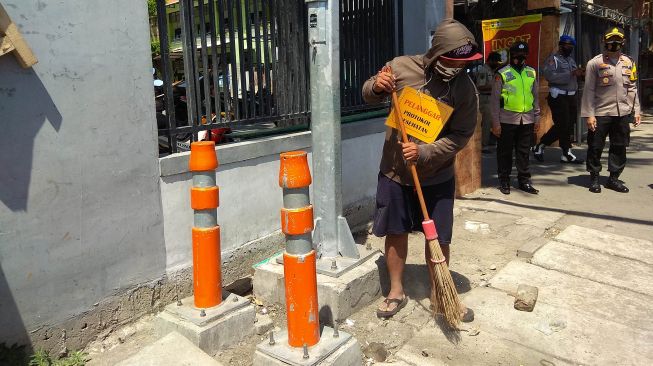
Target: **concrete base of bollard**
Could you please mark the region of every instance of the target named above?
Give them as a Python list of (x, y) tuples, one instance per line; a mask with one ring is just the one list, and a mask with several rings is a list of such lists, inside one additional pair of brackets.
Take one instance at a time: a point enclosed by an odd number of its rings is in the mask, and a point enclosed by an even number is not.
[(170, 332), (169, 334), (153, 343), (141, 349), (138, 353), (123, 361), (114, 366), (150, 366), (173, 365), (213, 366), (223, 366), (217, 361), (194, 345), (186, 338), (176, 332)]
[[(369, 257), (337, 278), (317, 273), (318, 302), (320, 307), (320, 320), (322, 324), (331, 325), (333, 320), (338, 321), (344, 320), (352, 314), (378, 299), (381, 294), (379, 271), (379, 262), (383, 261), (381, 252), (375, 251)], [(276, 262), (276, 256), (256, 265), (253, 281), (254, 295), (263, 302), (285, 304), (284, 266)]]
[(155, 322), (155, 328), (157, 335), (161, 337), (173, 331), (180, 333), (190, 341), (208, 354), (213, 355), (218, 351), (238, 343), (245, 338), (253, 334), (256, 311), (248, 299), (223, 291), (223, 300), (221, 304), (212, 308), (204, 309), (205, 315), (201, 316), (201, 309), (195, 308), (193, 304), (193, 297), (184, 298), (181, 305), (173, 304), (166, 306), (163, 312), (157, 315)]
[(363, 358), (361, 349), (357, 340), (347, 333), (340, 331), (338, 337), (334, 337), (334, 329), (329, 327), (324, 327), (321, 334), (321, 338), (318, 344), (308, 348), (308, 359), (303, 359), (304, 353), (302, 348), (290, 347), (287, 342), (287, 332), (283, 331), (275, 335), (275, 345), (270, 345), (268, 339), (258, 345), (253, 359), (253, 366), (267, 366), (272, 365), (285, 366), (289, 365), (300, 366), (311, 366), (315, 365), (328, 366), (360, 366)]

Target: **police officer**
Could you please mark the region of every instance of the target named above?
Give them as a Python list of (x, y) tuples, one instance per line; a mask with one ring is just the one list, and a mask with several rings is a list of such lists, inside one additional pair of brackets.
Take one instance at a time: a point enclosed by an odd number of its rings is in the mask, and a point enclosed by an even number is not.
[(588, 135), (588, 146), (586, 167), (591, 176), (589, 191), (596, 193), (602, 192), (599, 182), (599, 172), (603, 169), (600, 160), (607, 136), (611, 137), (608, 160), (608, 169), (610, 175), (605, 187), (620, 192), (625, 193), (630, 190), (618, 179), (626, 164), (626, 147), (629, 143), (630, 133), (630, 122), (637, 126), (641, 123), (639, 98), (636, 84), (637, 78), (637, 73), (635, 62), (628, 56), (621, 53), (624, 43), (624, 32), (619, 28), (615, 27), (609, 29), (604, 36), (605, 52), (591, 59), (587, 65), (585, 83), (582, 100), (581, 117), (587, 117)]
[(495, 73), (501, 65), (501, 55), (497, 52), (490, 52), (488, 56), (485, 64), (478, 65), (474, 70), (474, 74), (476, 79), (476, 86), (479, 93), (479, 107), (482, 117), (482, 153), (489, 153), (488, 147), (493, 144), (491, 133), (492, 120), (489, 101), (493, 86)]
[(536, 195), (539, 191), (533, 187), (530, 180), (531, 176), (529, 170), (529, 154), (534, 132), (539, 126), (540, 109), (538, 104), (536, 71), (525, 63), (528, 52), (528, 43), (519, 41), (513, 44), (509, 50), (509, 64), (499, 69), (498, 74), (495, 78), (490, 102), (493, 121), (493, 133), (499, 138), (497, 149), (498, 175), (500, 185), (499, 189), (504, 194), (510, 194), (510, 175), (512, 168), (512, 152), (514, 148), (518, 175), (519, 190)]
[(540, 162), (544, 161), (544, 148), (558, 140), (562, 151), (560, 162), (580, 164), (584, 161), (576, 157), (571, 151), (570, 128), (577, 119), (577, 103), (575, 95), (578, 87), (577, 78), (583, 74), (582, 69), (577, 68), (575, 60), (571, 56), (576, 43), (574, 38), (567, 35), (560, 36), (558, 51), (546, 60), (543, 73), (549, 84), (549, 93), (547, 101), (552, 113), (553, 125), (542, 137), (539, 143), (533, 149), (534, 157)]

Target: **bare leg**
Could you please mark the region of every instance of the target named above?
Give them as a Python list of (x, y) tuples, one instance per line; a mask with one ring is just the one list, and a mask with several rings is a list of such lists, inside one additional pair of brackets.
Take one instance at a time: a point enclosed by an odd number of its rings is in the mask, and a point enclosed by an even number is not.
[[(404, 295), (402, 281), (402, 277), (407, 255), (408, 234), (401, 234), (397, 235), (387, 235), (385, 239), (385, 254), (390, 282), (390, 290), (387, 296), (390, 299), (402, 299)], [(384, 311), (388, 311), (393, 309), (398, 305), (394, 304), (387, 305), (383, 302), (379, 308)]]

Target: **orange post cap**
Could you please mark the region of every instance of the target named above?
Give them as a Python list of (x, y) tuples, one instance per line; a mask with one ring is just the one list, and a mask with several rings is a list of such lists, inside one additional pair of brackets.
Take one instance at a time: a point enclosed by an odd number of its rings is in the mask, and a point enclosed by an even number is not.
[(309, 186), (312, 182), (311, 176), (308, 164), (307, 155), (306, 151), (291, 151), (280, 154), (279, 186), (283, 188), (300, 188)]
[(200, 141), (191, 143), (191, 150), (189, 162), (189, 167), (190, 171), (209, 171), (217, 169), (218, 163), (215, 147), (215, 142), (211, 141)]

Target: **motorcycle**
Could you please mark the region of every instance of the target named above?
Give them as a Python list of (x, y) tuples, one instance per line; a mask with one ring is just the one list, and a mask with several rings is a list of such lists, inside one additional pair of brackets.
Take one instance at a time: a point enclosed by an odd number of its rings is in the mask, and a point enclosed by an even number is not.
[[(175, 126), (189, 126), (188, 119), (188, 102), (186, 96), (187, 82), (184, 80), (173, 85), (173, 102), (175, 114)], [(154, 80), (157, 125), (158, 129), (168, 129), (168, 120), (166, 100), (163, 90), (163, 82), (158, 79)], [(232, 130), (228, 127), (221, 127), (198, 132), (198, 141), (213, 141), (217, 144), (231, 142), (234, 140), (228, 135)], [(192, 133), (176, 134), (177, 144), (178, 151), (189, 151), (192, 138)], [(171, 151), (167, 136), (159, 136), (159, 153), (170, 153)], [(202, 108), (202, 125), (207, 123), (204, 106), (205, 97), (203, 87), (200, 90), (200, 96)], [(212, 113), (211, 119), (214, 124), (217, 119), (216, 113)], [(221, 112), (220, 120), (224, 121), (225, 113)], [(200, 76), (199, 82), (201, 86), (204, 75)], [(214, 94), (212, 86), (210, 94)], [(222, 109), (223, 111), (225, 106), (223, 102)], [(218, 83), (222, 83), (221, 77)]]

